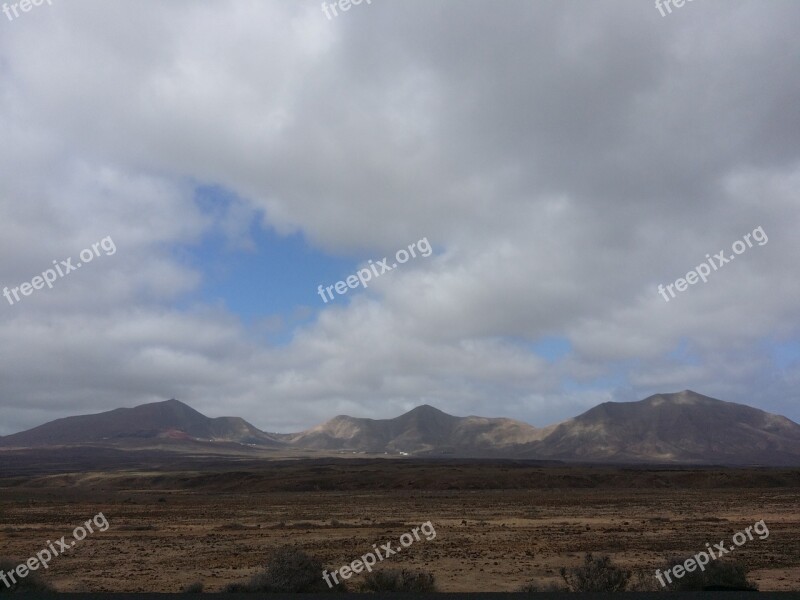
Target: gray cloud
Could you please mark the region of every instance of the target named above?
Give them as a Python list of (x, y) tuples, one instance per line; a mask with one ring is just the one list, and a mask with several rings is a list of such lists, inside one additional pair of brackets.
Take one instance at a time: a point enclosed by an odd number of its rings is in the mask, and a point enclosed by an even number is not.
[[(436, 1), (374, 2), (327, 21), (316, 2), (143, 2), (78, 0), (41, 8), (1, 27), (0, 64), (0, 276), (15, 286), (105, 236), (112, 235), (119, 252), (0, 313), (2, 435), (53, 417), (176, 396), (211, 414), (242, 414), (264, 429), (298, 429), (340, 412), (387, 417), (426, 401), (458, 414), (508, 415), (544, 425), (609, 399), (630, 399), (687, 388), (798, 417), (798, 364), (780, 370), (765, 355), (765, 342), (797, 339), (798, 184), (800, 180), (799, 41), (793, 30), (800, 7), (787, 2), (694, 2), (663, 19), (650, 3)], [(326, 307), (317, 319), (297, 329), (288, 346), (270, 346), (219, 307), (178, 308), (175, 301), (199, 287), (203, 275), (180, 260), (173, 248), (198, 242), (211, 231), (227, 236), (232, 247), (249, 247), (245, 225), (254, 214), (283, 234), (301, 230), (312, 245), (335, 254), (380, 257), (427, 235), (438, 254), (379, 280), (350, 304)], [(667, 305), (655, 292), (760, 224), (771, 238)], [(193, 188), (215, 184), (235, 192), (242, 201), (224, 215), (205, 214), (193, 200)], [(566, 336), (575, 352), (552, 365), (529, 350), (542, 336)], [(674, 355), (681, 343), (690, 345), (691, 359)], [(317, 301), (309, 280), (309, 305)]]

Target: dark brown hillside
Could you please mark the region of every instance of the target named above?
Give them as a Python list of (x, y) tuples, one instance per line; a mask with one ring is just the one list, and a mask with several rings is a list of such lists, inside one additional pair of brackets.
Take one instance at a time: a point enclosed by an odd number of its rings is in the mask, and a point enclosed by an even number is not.
[(188, 439), (279, 446), (280, 442), (238, 417), (209, 418), (176, 399), (143, 405), (133, 408), (121, 408), (99, 414), (68, 417), (50, 422), (27, 431), (0, 438), (0, 446), (13, 447), (34, 447), (98, 442), (119, 443), (128, 440), (160, 438), (179, 441)]
[(639, 462), (745, 464), (798, 464), (800, 460), (800, 426), (786, 418), (743, 405), (718, 400), (687, 390), (674, 394), (657, 394), (639, 402), (625, 403), (604, 403), (560, 425), (543, 441), (529, 446), (528, 453), (538, 458), (545, 458), (606, 462)]

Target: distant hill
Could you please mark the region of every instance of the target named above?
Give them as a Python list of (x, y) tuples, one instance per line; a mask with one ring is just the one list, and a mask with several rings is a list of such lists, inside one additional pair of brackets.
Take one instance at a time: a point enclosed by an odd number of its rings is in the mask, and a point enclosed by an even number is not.
[(672, 394), (657, 394), (639, 402), (621, 403), (607, 402), (565, 422), (541, 429), (511, 419), (453, 416), (425, 404), (395, 418), (379, 420), (340, 415), (312, 429), (292, 434), (269, 434), (236, 417), (209, 418), (176, 400), (56, 420), (30, 430), (0, 438), (0, 447), (35, 448), (53, 446), (107, 445), (132, 449), (153, 448), (200, 451), (209, 445), (250, 446), (291, 451), (295, 456), (310, 452), (349, 452), (398, 455), (514, 458), (592, 463), (648, 463), (800, 466), (800, 425), (786, 418), (743, 405), (718, 400), (688, 390)]
[(239, 417), (209, 418), (181, 402), (174, 400), (147, 404), (131, 408), (120, 408), (99, 414), (69, 417), (53, 421), (27, 431), (0, 438), (0, 446), (33, 447), (82, 444), (104, 442), (116, 445), (135, 441), (159, 439), (166, 441), (196, 440), (277, 446), (284, 445)]
[(623, 403), (607, 402), (559, 425), (541, 442), (529, 445), (522, 453), (531, 457), (602, 462), (714, 463), (723, 464), (800, 464), (800, 425), (786, 418), (744, 405), (714, 399), (686, 390), (675, 394), (658, 394), (637, 402)]
[(452, 416), (428, 405), (422, 405), (396, 418), (381, 420), (358, 418), (341, 415), (307, 431), (282, 437), (292, 446), (324, 450), (350, 450), (373, 453), (446, 454), (473, 455), (496, 454), (500, 450), (516, 444), (522, 444), (542, 439), (544, 431), (521, 422), (503, 418), (463, 417)]

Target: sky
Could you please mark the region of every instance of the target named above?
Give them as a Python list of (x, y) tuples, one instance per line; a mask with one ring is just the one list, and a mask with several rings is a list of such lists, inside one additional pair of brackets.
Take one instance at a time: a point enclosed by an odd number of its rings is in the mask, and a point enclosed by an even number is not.
[(0, 16), (0, 283), (0, 427), (1, 436), (57, 418), (176, 398), (210, 416), (240, 415), (264, 431), (300, 431), (339, 414), (386, 419), (425, 403), (456, 415), (506, 416), (544, 427), (607, 401), (628, 401), (686, 389), (800, 419), (800, 280), (797, 275), (800, 215), (800, 4), (792, 0), (701, 0), (662, 14), (651, 1), (507, 0), (372, 0), (328, 16), (318, 0), (56, 0)]

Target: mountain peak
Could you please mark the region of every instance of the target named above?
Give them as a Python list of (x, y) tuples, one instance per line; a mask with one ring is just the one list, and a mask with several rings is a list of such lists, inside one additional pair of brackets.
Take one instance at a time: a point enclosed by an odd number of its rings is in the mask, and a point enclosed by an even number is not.
[(800, 426), (785, 418), (745, 405), (715, 399), (687, 389), (680, 392), (653, 395), (641, 401), (603, 404), (559, 425), (535, 450), (537, 455), (557, 459), (623, 462), (667, 462), (733, 464), (794, 464), (800, 457)]
[(177, 437), (202, 441), (229, 442), (275, 446), (280, 445), (275, 439), (239, 418), (224, 417), (210, 418), (175, 398), (169, 400), (143, 404), (130, 408), (120, 408), (100, 413), (68, 417), (47, 423), (33, 429), (4, 437), (2, 445), (28, 447), (47, 445), (62, 445), (88, 443), (126, 443), (136, 445), (145, 440), (160, 440), (166, 437)]
[(177, 407), (189, 409), (194, 410), (191, 406), (183, 402), (173, 398), (168, 400), (160, 401), (138, 405), (137, 408), (141, 406), (150, 406)]
[(296, 447), (323, 450), (347, 450), (363, 452), (375, 452), (406, 455), (412, 454), (431, 455), (442, 454), (468, 456), (496, 456), (499, 449), (540, 439), (540, 431), (529, 425), (509, 419), (485, 419), (473, 417), (456, 417), (428, 404), (423, 404), (415, 407), (407, 412), (391, 419), (370, 419), (341, 416), (306, 431), (290, 435), (290, 443)]
[(405, 414), (409, 415), (413, 414), (422, 416), (431, 415), (441, 415), (452, 416), (431, 405), (427, 404), (423, 404), (416, 407), (412, 409)]
[(723, 401), (712, 398), (688, 389), (677, 392), (656, 394), (645, 399), (643, 402), (652, 406), (657, 406), (661, 404), (682, 405), (720, 405), (727, 404)]

